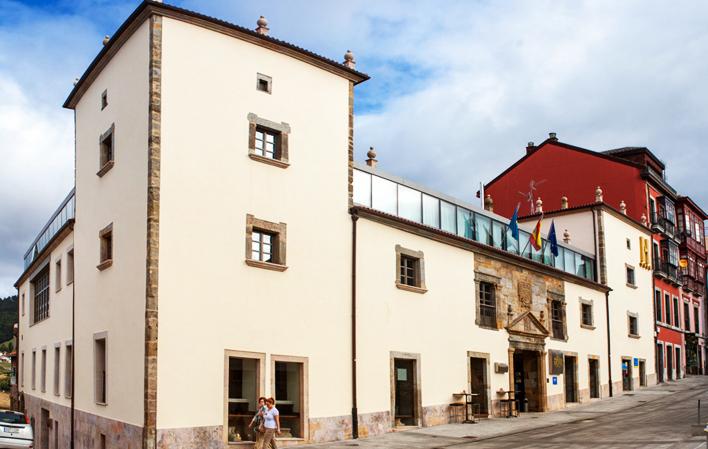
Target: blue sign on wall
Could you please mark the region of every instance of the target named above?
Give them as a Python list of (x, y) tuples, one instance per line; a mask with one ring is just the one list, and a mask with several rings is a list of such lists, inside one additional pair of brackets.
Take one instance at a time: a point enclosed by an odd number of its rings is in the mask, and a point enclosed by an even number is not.
[(553, 376), (552, 379), (552, 383), (553, 385), (557, 385), (558, 383), (558, 378), (557, 376)]
[(639, 365), (639, 361), (638, 358), (634, 358), (633, 360), (633, 364), (635, 367)]

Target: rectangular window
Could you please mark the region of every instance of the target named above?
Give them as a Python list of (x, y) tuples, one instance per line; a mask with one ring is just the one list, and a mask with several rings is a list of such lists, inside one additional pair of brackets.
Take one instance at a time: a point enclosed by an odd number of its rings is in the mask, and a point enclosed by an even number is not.
[(54, 365), (53, 374), (54, 374), (53, 378), (54, 382), (54, 394), (58, 397), (60, 394), (60, 347), (56, 345), (54, 352)]
[(628, 319), (629, 335), (634, 336), (638, 336), (638, 320), (637, 316), (629, 315)]
[(25, 316), (25, 293), (22, 293), (21, 298), (21, 302), (22, 316)]
[(674, 313), (673, 320), (673, 325), (677, 327), (679, 327), (681, 322), (680, 320), (680, 316), (679, 301), (677, 297), (674, 297), (673, 300)]
[(36, 390), (36, 351), (32, 350), (32, 363), (31, 380), (31, 384), (32, 390)]
[(418, 286), (419, 282), (418, 269), (419, 264), (419, 260), (416, 258), (404, 255), (401, 255), (400, 258), (401, 262), (400, 269), (400, 283), (405, 285), (414, 286)]
[(94, 354), (95, 374), (94, 378), (95, 390), (95, 402), (99, 404), (107, 404), (106, 395), (106, 338), (98, 338), (94, 340)]
[(257, 82), (256, 86), (258, 91), (268, 93), (272, 93), (272, 77), (258, 73), (257, 74)]
[(73, 371), (72, 367), (73, 349), (73, 345), (67, 343), (65, 353), (65, 381), (64, 390), (66, 398), (71, 398), (73, 394)]
[(303, 394), (302, 390), (303, 380), (303, 363), (275, 361), (275, 398), (277, 402), (277, 407), (280, 413), (281, 429), (289, 429), (290, 436), (294, 438), (303, 438)]
[(664, 313), (665, 319), (666, 324), (672, 325), (671, 324), (671, 303), (670, 296), (668, 293), (664, 293), (665, 307)]
[(281, 159), (281, 154), (280, 144), (281, 140), (281, 133), (261, 126), (256, 126), (255, 143), (255, 153), (256, 155), (270, 159)]
[(560, 300), (551, 300), (551, 316), (552, 332), (553, 338), (560, 339), (565, 339), (563, 306)]
[(593, 314), (592, 305), (587, 303), (581, 303), (582, 320), (582, 324), (586, 326), (593, 326)]
[(689, 331), (691, 330), (690, 321), (691, 314), (690, 313), (689, 305), (688, 303), (684, 302), (684, 329), (685, 331)]
[(62, 286), (62, 270), (61, 259), (58, 259), (55, 263), (55, 291), (57, 292), (61, 290)]
[(626, 245), (627, 249), (631, 250), (631, 240), (628, 238), (626, 238)]
[(66, 278), (66, 284), (68, 285), (74, 282), (74, 253), (73, 249), (69, 251), (68, 251), (67, 255)]
[(23, 351), (20, 355), (20, 360), (19, 379), (19, 383), (23, 388), (24, 386), (24, 382), (26, 365), (25, 362), (25, 355)]
[(115, 150), (114, 146), (115, 142), (114, 135), (114, 125), (110, 125), (112, 126), (104, 133), (100, 136), (99, 145), (99, 170), (97, 174), (100, 178), (104, 175), (112, 168), (114, 164)]
[(627, 284), (631, 286), (635, 286), (635, 272), (634, 268), (627, 266), (626, 269), (626, 280)]
[(693, 331), (698, 334), (700, 333), (700, 328), (699, 313), (699, 309), (698, 307), (694, 307), (694, 324)]
[(283, 271), (287, 269), (286, 262), (286, 223), (274, 223), (258, 219), (251, 214), (247, 214), (246, 221), (246, 265), (278, 271)]
[(441, 227), (440, 226), (440, 200), (434, 197), (427, 195), (423, 194), (423, 224), (437, 228)]
[[(260, 363), (259, 359), (235, 357), (228, 357), (228, 425), (229, 429), (228, 438), (230, 442), (243, 441), (255, 441), (255, 433), (250, 431), (248, 426), (253, 416), (257, 412), (260, 382)], [(276, 405), (280, 410), (280, 404)]]
[(660, 322), (663, 320), (662, 315), (661, 293), (661, 291), (657, 289), (654, 293), (655, 309), (656, 322)]
[(99, 232), (100, 246), (100, 258), (99, 265), (96, 267), (100, 270), (103, 270), (111, 266), (113, 261), (113, 244), (112, 223), (111, 223)]
[(479, 324), (483, 326), (495, 328), (497, 327), (496, 316), (496, 308), (495, 285), (489, 282), (479, 282), (479, 313), (480, 315)]
[(41, 321), (49, 317), (49, 265), (48, 265), (39, 272), (31, 282), (32, 288), (34, 293), (33, 296), (32, 319), (31, 321), (33, 324)]
[(275, 258), (275, 241), (278, 237), (274, 234), (258, 230), (254, 230), (252, 233), (252, 250), (251, 259), (264, 262), (269, 262), (273, 263)]
[(41, 354), (41, 371), (40, 375), (41, 375), (40, 379), (41, 385), (41, 392), (46, 392), (46, 379), (47, 357), (47, 353), (46, 349), (42, 349)]
[(107, 90), (104, 90), (101, 95), (101, 110), (105, 109), (107, 107), (108, 103), (107, 94)]

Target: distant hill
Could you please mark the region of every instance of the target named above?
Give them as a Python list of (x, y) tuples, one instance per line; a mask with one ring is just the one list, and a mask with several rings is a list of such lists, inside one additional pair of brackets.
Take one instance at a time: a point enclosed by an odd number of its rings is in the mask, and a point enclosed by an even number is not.
[(13, 338), (13, 326), (18, 320), (18, 297), (15, 295), (0, 299), (0, 342), (4, 342)]

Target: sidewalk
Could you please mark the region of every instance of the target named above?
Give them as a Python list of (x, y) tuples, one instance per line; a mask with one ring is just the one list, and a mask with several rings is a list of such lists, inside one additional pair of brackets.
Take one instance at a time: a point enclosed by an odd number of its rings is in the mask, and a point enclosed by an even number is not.
[(617, 412), (651, 402), (676, 392), (688, 390), (706, 385), (708, 379), (702, 376), (696, 376), (665, 384), (652, 386), (611, 398), (598, 400), (583, 404), (573, 405), (561, 410), (543, 413), (525, 413), (517, 418), (496, 418), (482, 419), (476, 424), (449, 424), (431, 427), (420, 428), (403, 432), (393, 432), (370, 438), (309, 445), (300, 447), (317, 449), (351, 447), (353, 446), (373, 449), (394, 448), (434, 448), (463, 441), (477, 441), (499, 436), (512, 434), (570, 422), (592, 419), (600, 415)]

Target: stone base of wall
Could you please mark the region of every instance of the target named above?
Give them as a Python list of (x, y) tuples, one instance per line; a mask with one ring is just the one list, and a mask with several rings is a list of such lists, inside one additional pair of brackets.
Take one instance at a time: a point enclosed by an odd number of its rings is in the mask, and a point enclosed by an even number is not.
[[(223, 426), (207, 426), (203, 427), (184, 428), (174, 429), (157, 429), (157, 449), (171, 449), (175, 448), (184, 449), (222, 449), (226, 446), (223, 441)], [(244, 449), (248, 446), (238, 446)]]
[(445, 405), (428, 406), (423, 407), (422, 419), (422, 423), (423, 427), (438, 426), (436, 425), (448, 424), (450, 421), (450, 413), (448, 404), (443, 404)]
[[(75, 449), (94, 449), (100, 446), (100, 434), (105, 435), (107, 447), (118, 447), (124, 449), (142, 449), (142, 427), (133, 425), (92, 414), (79, 410), (75, 410)], [(25, 412), (34, 423), (36, 443), (40, 441), (42, 431), (49, 431), (49, 449), (70, 448), (71, 408), (24, 393)], [(49, 426), (41, 422), (42, 409), (47, 410), (49, 414)]]

